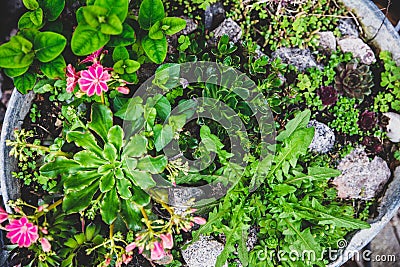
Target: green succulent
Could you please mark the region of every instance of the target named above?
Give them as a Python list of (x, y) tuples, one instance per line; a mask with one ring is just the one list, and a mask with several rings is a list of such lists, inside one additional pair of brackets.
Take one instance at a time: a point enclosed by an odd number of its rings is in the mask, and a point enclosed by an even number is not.
[(335, 87), (338, 91), (340, 93), (349, 97), (358, 99), (363, 100), (365, 95), (369, 95), (373, 86), (373, 76), (371, 71), (368, 65), (360, 64), (356, 61), (352, 61), (346, 64), (340, 64), (337, 68), (338, 72), (335, 78)]

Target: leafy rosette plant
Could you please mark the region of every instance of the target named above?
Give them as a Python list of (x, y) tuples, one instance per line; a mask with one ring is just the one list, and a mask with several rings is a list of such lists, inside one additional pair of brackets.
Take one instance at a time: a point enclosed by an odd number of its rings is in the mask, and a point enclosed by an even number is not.
[(147, 140), (145, 136), (138, 134), (133, 135), (126, 143), (124, 139), (124, 134), (121, 126), (114, 125), (111, 110), (104, 105), (96, 104), (92, 105), (91, 120), (85, 129), (76, 129), (68, 132), (66, 138), (68, 142), (73, 142), (77, 146), (83, 149), (75, 154), (72, 159), (64, 157), (58, 157), (53, 161), (42, 166), (40, 170), (42, 175), (49, 177), (55, 177), (61, 174), (65, 192), (63, 203), (63, 208), (67, 213), (82, 212), (95, 212), (99, 208), (103, 221), (108, 224), (112, 224), (120, 214), (130, 229), (140, 229), (141, 219), (141, 209), (150, 202), (150, 196), (143, 191), (155, 185), (151, 174), (162, 173), (168, 162), (166, 157), (162, 155), (155, 157), (147, 155)]

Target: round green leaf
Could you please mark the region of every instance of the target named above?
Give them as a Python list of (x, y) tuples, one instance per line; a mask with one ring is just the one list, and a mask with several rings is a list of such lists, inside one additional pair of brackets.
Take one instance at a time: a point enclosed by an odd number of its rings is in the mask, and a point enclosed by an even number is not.
[(36, 80), (36, 74), (28, 72), (26, 72), (26, 73), (20, 76), (15, 77), (14, 80), (14, 84), (15, 86), (18, 90), (20, 92), (23, 94), (25, 94), (34, 87)]
[(136, 72), (140, 67), (141, 64), (138, 62), (137, 61), (128, 59), (124, 61), (125, 66), (125, 70), (128, 74)]
[(110, 35), (117, 35), (122, 33), (123, 29), (122, 24), (119, 18), (114, 14), (110, 14), (105, 20), (105, 22), (100, 24), (100, 29), (102, 33)]
[(181, 18), (171, 17), (167, 17), (163, 19), (161, 23), (163, 28), (164, 27), (165, 27), (164, 32), (168, 35), (172, 35), (186, 28), (186, 22), (185, 20)]
[(43, 10), (46, 17), (49, 21), (53, 21), (57, 19), (59, 17), (63, 10), (65, 6), (65, 0), (39, 0), (39, 4), (40, 6)]
[(82, 8), (82, 12), (85, 20), (87, 24), (94, 28), (98, 27), (99, 26), (101, 22), (100, 21), (101, 19), (105, 19), (108, 13), (108, 10), (105, 8), (97, 6), (86, 6)]
[(114, 61), (124, 60), (129, 59), (129, 54), (127, 49), (123, 46), (119, 46), (114, 49), (112, 57)]
[(134, 44), (136, 40), (135, 35), (133, 28), (126, 23), (123, 23), (123, 29), (121, 34), (117, 35), (111, 36), (110, 43), (109, 41), (108, 46), (114, 47), (119, 46), (126, 46)]
[(164, 34), (161, 28), (161, 21), (158, 21), (150, 28), (149, 33), (149, 37), (156, 40), (158, 39), (162, 39), (164, 35)]
[(106, 35), (95, 29), (89, 26), (85, 25), (78, 25), (72, 37), (71, 44), (71, 48), (74, 54), (79, 56), (83, 56), (88, 55), (96, 51), (102, 47), (106, 45), (110, 38), (110, 36)]
[(163, 4), (161, 0), (144, 0), (141, 5), (139, 10), (139, 14), (138, 21), (142, 29), (149, 30), (151, 26), (155, 24), (158, 21), (164, 18), (165, 17), (165, 13)]
[(149, 38), (151, 37), (146, 36), (142, 41), (142, 46), (146, 54), (149, 58), (151, 60), (155, 63), (160, 64), (165, 60), (167, 54), (167, 50), (168, 46), (165, 36), (164, 35), (162, 39), (156, 40)]
[(66, 63), (63, 56), (59, 55), (57, 58), (47, 63), (43, 63), (40, 67), (41, 71), (49, 78), (52, 79), (58, 78), (62, 78), (66, 75), (65, 74)]
[(107, 0), (96, 0), (94, 4), (96, 6), (100, 6), (109, 10), (110, 14), (113, 14), (117, 16), (121, 22), (124, 22), (127, 16), (128, 12), (128, 10), (129, 0), (115, 0), (111, 1)]
[(4, 69), (4, 73), (9, 77), (15, 77), (19, 76), (23, 74), (27, 71), (28, 71), (29, 67), (28, 65), (27, 67), (19, 68), (10, 68)]
[(18, 28), (21, 29), (39, 29), (43, 26), (41, 25), (37, 25), (33, 22), (31, 18), (31, 13), (32, 15), (33, 11), (31, 11), (23, 14), (20, 18), (18, 22)]
[(35, 0), (23, 0), (23, 3), (26, 8), (30, 10), (34, 10), (38, 8), (39, 7), (39, 3)]
[(33, 23), (34, 24), (38, 27), (40, 27), (42, 25), (43, 21), (43, 10), (40, 8), (39, 8), (34, 11), (30, 12), (30, 18)]
[(35, 54), (39, 61), (46, 63), (54, 59), (60, 55), (64, 49), (66, 45), (67, 41), (63, 35), (52, 32), (40, 32), (35, 38), (34, 42), (34, 46)]

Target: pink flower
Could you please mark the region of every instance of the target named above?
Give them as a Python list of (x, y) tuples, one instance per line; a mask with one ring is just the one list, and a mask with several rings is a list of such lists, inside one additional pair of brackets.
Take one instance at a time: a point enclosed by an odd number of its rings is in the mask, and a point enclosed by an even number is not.
[(106, 69), (105, 71), (103, 67), (103, 66), (99, 64), (94, 64), (87, 69), (89, 70), (85, 70), (81, 71), (81, 78), (79, 78), (78, 82), (81, 89), (84, 92), (89, 96), (91, 96), (95, 93), (100, 96), (103, 90), (105, 92), (108, 91), (108, 87), (107, 82), (110, 80), (111, 76)]
[[(80, 62), (80, 64), (86, 63), (89, 62), (93, 62), (93, 63), (97, 62), (98, 57), (102, 54), (102, 49), (104, 48), (100, 48), (100, 49), (94, 52), (90, 55)], [(107, 53), (105, 50), (103, 53)]]
[(48, 252), (51, 251), (51, 245), (49, 241), (45, 238), (41, 238), (40, 241), (42, 248), (44, 252)]
[(108, 258), (106, 259), (104, 264), (106, 265), (104, 266), (109, 266), (111, 262), (111, 258)]
[(122, 86), (121, 86), (117, 88), (117, 91), (123, 94), (129, 94), (129, 90), (130, 91), (128, 87)]
[(156, 242), (153, 243), (153, 248), (151, 250), (151, 260), (158, 260), (162, 259), (165, 255), (165, 252), (161, 243), (156, 241)]
[(41, 228), (41, 232), (46, 235), (48, 234), (48, 232), (47, 228)]
[(196, 224), (202, 225), (206, 224), (207, 221), (203, 218), (201, 217), (194, 217), (193, 220)]
[(133, 258), (130, 254), (129, 256), (125, 254), (122, 255), (122, 260), (124, 264), (128, 264)]
[(17, 220), (12, 220), (9, 225), (6, 226), (6, 230), (10, 232), (7, 234), (7, 238), (9, 238), (13, 244), (18, 244), (20, 248), (21, 247), (29, 247), (31, 244), (36, 242), (39, 237), (38, 232), (38, 227), (31, 223), (30, 223), (26, 217), (22, 217), (21, 219)]
[(8, 219), (8, 214), (4, 209), (0, 207), (0, 223), (2, 223)]
[(133, 243), (128, 244), (125, 249), (127, 253), (128, 252), (129, 252), (135, 249), (137, 246), (135, 242), (131, 242)]
[(68, 93), (72, 93), (74, 90), (78, 81), (79, 76), (78, 73), (76, 73), (75, 69), (70, 63), (67, 67), (67, 73), (66, 71), (67, 79), (66, 78), (67, 85), (66, 90)]
[(173, 237), (171, 233), (166, 233), (168, 234), (161, 234), (160, 237), (162, 241), (162, 244), (165, 249), (172, 249), (173, 247)]

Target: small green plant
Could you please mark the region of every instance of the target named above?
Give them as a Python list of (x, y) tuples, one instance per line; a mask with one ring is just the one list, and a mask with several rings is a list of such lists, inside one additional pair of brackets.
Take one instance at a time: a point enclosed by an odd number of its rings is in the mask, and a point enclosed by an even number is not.
[(358, 100), (354, 98), (349, 98), (342, 96), (340, 96), (337, 101), (336, 105), (330, 108), (330, 112), (334, 115), (335, 119), (328, 125), (333, 128), (339, 132), (350, 135), (350, 136), (360, 134), (360, 129), (358, 125), (359, 116), (359, 112), (356, 107)]
[(38, 108), (37, 104), (34, 103), (31, 108), (30, 111), (30, 112), (29, 116), (32, 122), (32, 123), (36, 123), (37, 119), (41, 117), (41, 114), (39, 109)]
[(381, 80), (380, 85), (387, 90), (384, 92), (380, 92), (376, 98), (375, 97), (374, 109), (383, 112), (387, 112), (390, 106), (394, 111), (400, 111), (400, 67), (398, 67), (393, 59), (391, 54), (387, 51), (382, 51), (379, 56), (382, 61), (385, 70), (381, 72)]

